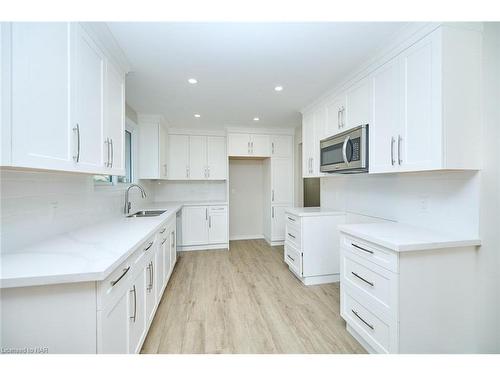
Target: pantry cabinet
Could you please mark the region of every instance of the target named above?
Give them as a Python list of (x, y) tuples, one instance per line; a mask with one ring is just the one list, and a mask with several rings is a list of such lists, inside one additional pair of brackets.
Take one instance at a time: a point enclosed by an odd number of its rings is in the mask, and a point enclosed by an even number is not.
[(185, 250), (193, 250), (207, 248), (226, 248), (228, 241), (228, 214), (226, 205), (215, 205), (213, 206), (185, 206), (182, 210), (182, 245)]
[(271, 145), (270, 136), (265, 134), (232, 133), (228, 133), (227, 140), (228, 138), (228, 156), (237, 157), (271, 157)]

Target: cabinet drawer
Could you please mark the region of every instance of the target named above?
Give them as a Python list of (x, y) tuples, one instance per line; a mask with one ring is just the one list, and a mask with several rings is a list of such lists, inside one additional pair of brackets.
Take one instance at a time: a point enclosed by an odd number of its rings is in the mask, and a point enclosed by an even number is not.
[(300, 231), (301, 225), (300, 217), (297, 216), (289, 213), (285, 212), (285, 219), (286, 225), (290, 227), (290, 228), (294, 228), (295, 230)]
[(398, 275), (391, 272), (373, 263), (369, 262), (347, 250), (342, 249), (341, 252), (341, 282), (347, 284), (351, 287), (356, 290), (374, 303), (379, 304), (382, 309), (385, 309), (387, 314), (394, 316), (397, 314), (397, 291), (398, 285), (397, 283)]
[(346, 235), (341, 235), (341, 247), (349, 250), (363, 258), (368, 260), (384, 268), (397, 273), (398, 271), (398, 255), (394, 252), (372, 243), (353, 237)]
[(297, 275), (302, 276), (302, 253), (292, 246), (286, 243), (285, 242), (284, 249), (284, 260)]
[(393, 342), (396, 334), (397, 324), (394, 322), (388, 322), (384, 321), (371, 312), (369, 308), (358, 299), (355, 298), (354, 294), (350, 293), (351, 289), (344, 285), (342, 288), (341, 299), (342, 297), (342, 316), (351, 327), (378, 353), (387, 353), (394, 352), (395, 348), (392, 348), (391, 340)]
[(301, 242), (301, 231), (293, 226), (291, 226), (287, 223), (285, 230), (285, 242), (300, 250), (302, 249)]

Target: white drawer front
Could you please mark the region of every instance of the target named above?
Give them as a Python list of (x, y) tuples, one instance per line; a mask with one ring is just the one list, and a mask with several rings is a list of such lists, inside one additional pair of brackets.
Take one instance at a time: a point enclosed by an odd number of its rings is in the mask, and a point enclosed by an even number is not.
[(293, 226), (291, 226), (287, 223), (285, 230), (285, 242), (289, 243), (291, 245), (299, 250), (303, 249), (302, 248), (301, 243), (301, 234), (300, 230)]
[(296, 229), (294, 230), (300, 231), (300, 217), (285, 212), (285, 219), (286, 225), (290, 227)]
[(341, 255), (342, 269), (341, 282), (347, 284), (362, 293), (366, 298), (370, 298), (375, 303), (379, 304), (385, 309), (387, 314), (395, 316), (397, 313), (397, 283), (398, 275), (391, 272), (373, 263), (367, 261), (346, 249), (341, 249)]
[(390, 353), (395, 351), (391, 346), (391, 341), (393, 341), (396, 333), (396, 323), (385, 322), (372, 313), (369, 308), (366, 307), (350, 293), (350, 288), (343, 286), (342, 291), (342, 316), (353, 329), (378, 353)]
[(366, 241), (343, 234), (341, 237), (341, 247), (348, 249), (359, 256), (394, 272), (398, 272), (398, 257), (397, 253)]
[(297, 275), (302, 276), (302, 255), (298, 250), (286, 243), (285, 242), (284, 249), (284, 260)]

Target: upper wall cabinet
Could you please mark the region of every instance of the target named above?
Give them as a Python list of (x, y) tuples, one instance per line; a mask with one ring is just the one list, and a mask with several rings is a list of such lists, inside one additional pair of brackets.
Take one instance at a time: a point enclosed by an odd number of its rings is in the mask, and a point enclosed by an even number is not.
[(270, 136), (263, 134), (234, 133), (229, 133), (227, 137), (228, 141), (228, 156), (245, 157), (270, 157), (271, 153)]
[(271, 155), (274, 157), (292, 157), (293, 153), (293, 137), (289, 135), (272, 135), (271, 138)]
[[(11, 122), (2, 123), (5, 133), (11, 134), (11, 157), (8, 166), (89, 173), (124, 174), (123, 162), (124, 92), (124, 73), (114, 66), (101, 48), (80, 23), (13, 23), (3, 29), (10, 34), (9, 43), (2, 48), (10, 49), (11, 81)], [(9, 80), (3, 80), (2, 85), (8, 84)], [(3, 86), (2, 91), (9, 91)]]
[(168, 151), (168, 138), (167, 129), (161, 118), (156, 116), (139, 116), (139, 179), (166, 179), (168, 175), (167, 153)]

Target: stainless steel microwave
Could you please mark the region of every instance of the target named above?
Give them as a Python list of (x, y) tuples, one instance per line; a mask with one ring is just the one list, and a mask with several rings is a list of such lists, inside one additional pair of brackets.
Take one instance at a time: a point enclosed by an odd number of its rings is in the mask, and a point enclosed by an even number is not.
[(364, 173), (368, 172), (368, 124), (353, 128), (320, 141), (320, 171), (330, 173)]

